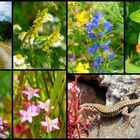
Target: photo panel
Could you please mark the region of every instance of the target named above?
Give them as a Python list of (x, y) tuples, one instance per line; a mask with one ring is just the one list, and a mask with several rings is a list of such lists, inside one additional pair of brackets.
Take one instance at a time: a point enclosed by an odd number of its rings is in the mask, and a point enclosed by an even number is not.
[[(67, 117), (68, 119), (67, 124), (68, 128), (67, 135), (69, 139), (73, 139), (92, 138), (96, 139), (99, 138), (140, 138), (139, 130), (140, 120), (139, 122), (140, 115), (139, 117), (140, 111), (140, 100), (139, 96), (140, 88), (139, 86), (140, 82), (140, 75), (103, 75), (99, 74), (95, 75), (83, 74), (68, 74), (68, 81), (67, 85), (68, 85), (67, 91), (68, 95)], [(133, 133), (135, 130), (135, 134)]]
[(125, 53), (125, 72), (128, 73), (140, 73), (140, 3), (139, 1), (131, 2), (127, 1), (126, 3), (125, 1)]
[(42, 2), (38, 1), (34, 2), (29, 2), (22, 1), (18, 2), (13, 2), (13, 30), (14, 34), (13, 35), (14, 39), (13, 44), (13, 65), (14, 69), (65, 69), (66, 65), (66, 2), (48, 2), (44, 1)]
[(0, 69), (12, 69), (12, 2), (10, 1), (0, 1)]
[(0, 83), (0, 139), (11, 139), (12, 137), (12, 72), (8, 71), (0, 71), (0, 80), (1, 78)]
[(13, 134), (14, 138), (22, 138), (26, 139), (37, 138), (66, 138), (66, 75), (65, 71), (14, 71), (14, 75), (13, 86), (14, 90), (13, 97)]
[(68, 73), (123, 73), (124, 71), (124, 2), (95, 2), (91, 1), (89, 2), (68, 2)]

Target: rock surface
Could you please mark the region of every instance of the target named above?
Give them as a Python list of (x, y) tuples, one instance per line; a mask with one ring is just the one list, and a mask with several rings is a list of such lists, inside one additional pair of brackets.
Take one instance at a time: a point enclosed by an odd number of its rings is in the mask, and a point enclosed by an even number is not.
[(12, 60), (11, 61), (12, 54), (11, 56), (12, 51), (11, 46), (3, 43), (1, 41), (0, 43), (0, 68), (5, 69), (11, 69), (12, 65), (11, 66)]

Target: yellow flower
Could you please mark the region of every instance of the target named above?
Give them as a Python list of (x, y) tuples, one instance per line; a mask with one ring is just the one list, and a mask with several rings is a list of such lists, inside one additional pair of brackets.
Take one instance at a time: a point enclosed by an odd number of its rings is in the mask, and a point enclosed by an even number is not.
[(87, 19), (87, 13), (84, 11), (80, 12), (82, 13), (76, 15), (76, 17), (79, 23), (82, 25), (86, 24), (88, 22)]
[(89, 73), (89, 70), (86, 69), (90, 68), (89, 63), (83, 64), (80, 62), (79, 62), (76, 68), (76, 72), (81, 73)]
[(68, 2), (68, 6), (72, 5), (76, 5), (76, 2)]

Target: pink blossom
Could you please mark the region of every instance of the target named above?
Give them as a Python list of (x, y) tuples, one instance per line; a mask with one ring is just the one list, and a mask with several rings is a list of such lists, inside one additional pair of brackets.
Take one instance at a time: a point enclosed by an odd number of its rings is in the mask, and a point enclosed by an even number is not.
[(58, 118), (56, 118), (52, 120), (47, 116), (45, 118), (46, 121), (41, 122), (41, 125), (47, 127), (47, 132), (51, 132), (53, 128), (55, 129), (59, 129), (58, 124)]
[(40, 101), (38, 101), (39, 105), (39, 106), (41, 109), (45, 109), (46, 112), (48, 112), (50, 105), (50, 99), (48, 99), (48, 101), (47, 99), (45, 103), (44, 103)]
[(29, 123), (32, 123), (32, 117), (35, 116), (39, 115), (40, 111), (40, 108), (39, 107), (34, 105), (33, 103), (32, 105), (27, 108), (27, 111), (23, 110), (20, 110), (20, 114), (22, 115), (22, 122), (21, 120), (22, 123), (26, 121), (27, 119)]
[(40, 97), (37, 92), (41, 91), (40, 90), (39, 88), (35, 89), (33, 89), (33, 88), (29, 86), (27, 91), (23, 91), (22, 93), (28, 95), (28, 100), (31, 100), (33, 96), (37, 97), (38, 99)]

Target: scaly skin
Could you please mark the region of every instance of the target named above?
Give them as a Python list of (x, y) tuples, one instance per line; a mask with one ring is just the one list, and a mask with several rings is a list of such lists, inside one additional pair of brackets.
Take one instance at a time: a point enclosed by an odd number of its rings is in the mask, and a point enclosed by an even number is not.
[(82, 104), (80, 107), (83, 109), (93, 111), (95, 110), (96, 111), (100, 114), (101, 117), (113, 117), (118, 115), (121, 114), (125, 116), (129, 117), (128, 110), (130, 108), (135, 107), (140, 105), (140, 99), (134, 99), (132, 100), (127, 100), (121, 101), (111, 106), (107, 106), (99, 104), (87, 103)]

